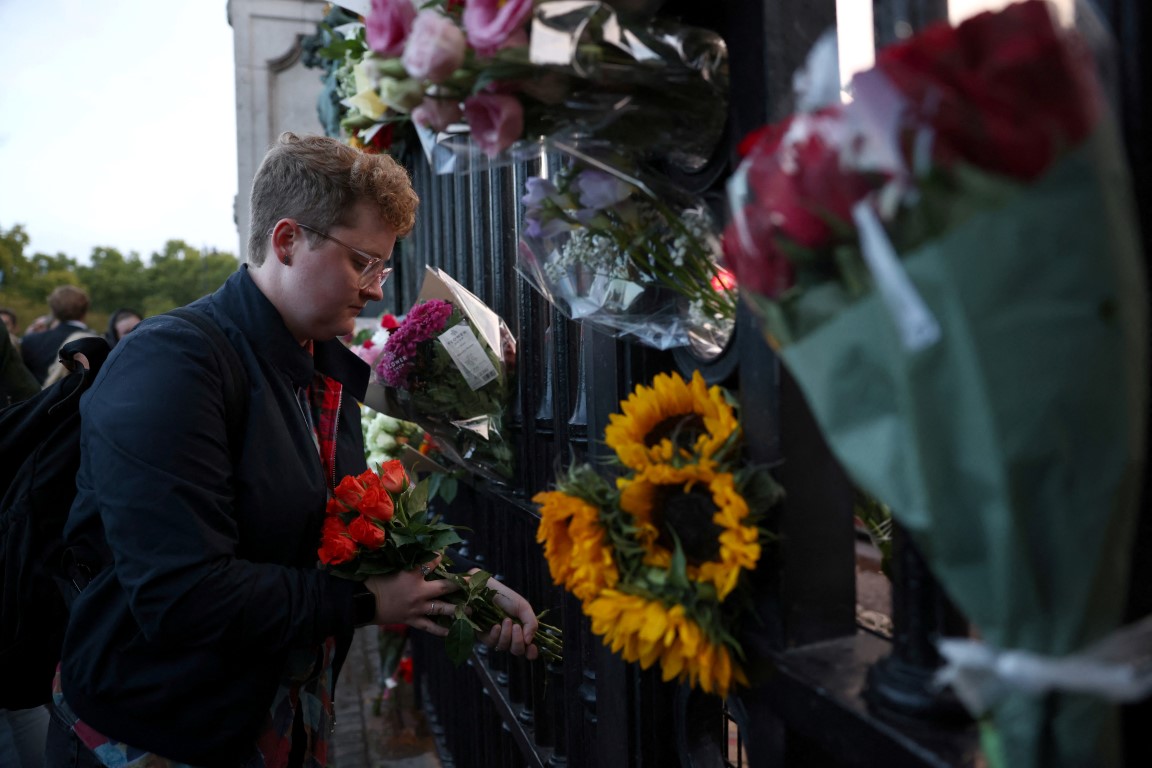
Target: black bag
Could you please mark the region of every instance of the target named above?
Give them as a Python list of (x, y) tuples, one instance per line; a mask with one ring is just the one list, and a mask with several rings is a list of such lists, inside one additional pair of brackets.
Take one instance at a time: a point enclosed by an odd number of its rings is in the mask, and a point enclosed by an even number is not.
[[(93, 554), (64, 547), (63, 529), (76, 493), (76, 477), (80, 463), (80, 396), (88, 389), (111, 350), (103, 337), (87, 337), (69, 343), (60, 349), (60, 360), (69, 361), (79, 352), (89, 358), (90, 370), (78, 369), (26, 401), (18, 402), (0, 411), (0, 600), (0, 667), (4, 678), (0, 685), (0, 708), (17, 709), (42, 705), (51, 699), (51, 684), (67, 624), (68, 605), (102, 565)], [(225, 380), (230, 444), (236, 447), (245, 409), (247, 380), (241, 360), (214, 321), (199, 313), (182, 308), (170, 312), (198, 326), (211, 340), (219, 355)]]

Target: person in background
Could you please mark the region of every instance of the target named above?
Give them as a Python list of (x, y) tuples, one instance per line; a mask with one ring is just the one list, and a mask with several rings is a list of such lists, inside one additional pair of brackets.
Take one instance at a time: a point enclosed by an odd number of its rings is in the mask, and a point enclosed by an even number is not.
[(122, 337), (134, 329), (142, 320), (140, 313), (132, 309), (126, 308), (119, 308), (110, 316), (105, 337), (110, 347), (115, 347)]
[(14, 310), (6, 307), (0, 307), (0, 319), (11, 336), (18, 341), (18, 337), (17, 333), (18, 327), (18, 317)]
[(66, 343), (79, 337), (95, 335), (84, 322), (89, 308), (89, 297), (83, 289), (70, 285), (63, 285), (54, 289), (47, 299), (54, 324), (49, 330), (26, 334), (21, 341), (20, 350), (25, 364), (41, 385), (50, 384), (50, 372), (56, 367), (54, 379), (66, 373), (57, 361), (60, 348)]
[(53, 327), (53, 319), (50, 313), (36, 317), (25, 329), (24, 336), (49, 330)]
[(25, 400), (40, 391), (40, 385), (24, 364), (20, 353), (15, 343), (13, 334), (0, 332), (0, 409), (18, 401)]
[[(73, 603), (57, 678), (47, 746), (48, 766), (97, 766), (96, 753), (204, 766), (307, 766), (328, 764), (335, 680), (358, 625), (403, 623), (443, 638), (449, 632), (434, 620), (453, 611), (443, 598), (455, 587), (414, 570), (352, 582), (316, 568), (326, 502), (340, 478), (367, 470), (359, 412), (371, 369), (340, 342), (369, 301), (381, 299), (394, 244), (413, 229), (418, 200), (406, 171), (387, 154), (364, 154), (332, 138), (286, 134), (270, 149), (252, 181), (250, 259), (213, 294), (189, 305), (219, 325), (245, 366), (247, 404), (242, 416), (230, 412), (224, 388), (229, 375), (211, 341), (193, 323), (165, 314), (149, 318), (123, 338), (81, 402), (83, 448), (75, 498), (65, 533), (69, 545), (93, 553), (94, 577)], [(490, 582), (511, 619), (491, 628), (482, 640), (497, 649), (535, 659), (537, 620), (529, 602), (502, 583)]]

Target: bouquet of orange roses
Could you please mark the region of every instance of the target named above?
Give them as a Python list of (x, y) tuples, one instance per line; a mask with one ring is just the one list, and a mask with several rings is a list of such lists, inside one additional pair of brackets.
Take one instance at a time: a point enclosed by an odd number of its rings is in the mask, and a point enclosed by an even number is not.
[[(415, 569), (437, 557), (447, 548), (462, 541), (457, 528), (432, 514), (428, 507), (428, 480), (413, 484), (400, 461), (395, 459), (379, 464), (379, 472), (369, 469), (359, 475), (346, 475), (336, 487), (327, 505), (318, 554), (322, 567), (335, 575), (356, 580)], [(450, 559), (445, 556), (427, 579), (450, 579), (459, 589), (443, 598), (456, 606), (453, 615), (438, 618), (450, 628), (445, 648), (455, 664), (463, 663), (470, 654), (478, 632), (483, 632), (510, 616), (492, 600), (497, 592), (486, 586), (491, 574), (483, 571), (466, 574), (449, 573)], [(534, 641), (546, 659), (557, 662), (562, 658), (561, 634), (557, 628), (542, 623)]]

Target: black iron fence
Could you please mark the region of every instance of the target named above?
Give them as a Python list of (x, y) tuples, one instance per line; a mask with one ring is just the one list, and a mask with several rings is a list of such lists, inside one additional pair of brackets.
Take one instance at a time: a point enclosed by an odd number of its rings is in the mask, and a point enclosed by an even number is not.
[[(466, 554), (523, 592), (539, 608), (549, 608), (565, 631), (565, 661), (561, 667), (477, 652), (464, 669), (453, 669), (436, 642), (417, 643), (419, 686), (446, 767), (560, 766), (614, 768), (682, 766), (885, 765), (965, 766), (977, 763), (976, 731), (952, 702), (932, 692), (927, 682), (938, 661), (932, 641), (940, 635), (966, 631), (914, 549), (897, 537), (893, 599), (894, 637), (889, 639), (857, 627), (852, 487), (828, 450), (798, 391), (742, 310), (734, 340), (718, 359), (703, 362), (684, 352), (661, 353), (619, 342), (564, 320), (514, 271), (520, 196), (525, 178), (539, 170), (527, 164), (467, 175), (434, 175), (413, 146), (409, 164), (423, 202), (417, 229), (402, 247), (392, 300), (399, 310), (414, 303), (425, 263), (443, 268), (503, 316), (518, 341), (516, 398), (507, 425), (517, 458), (515, 476), (508, 484), (478, 483), (442, 510), (452, 522), (471, 528)], [(552, 481), (557, 464), (601, 455), (598, 437), (623, 396), (661, 370), (696, 370), (739, 393), (750, 459), (771, 466), (789, 494), (776, 522), (781, 543), (765, 557), (759, 572), (759, 613), (765, 623), (744, 640), (751, 661), (774, 669), (765, 682), (722, 703), (624, 664), (591, 635), (577, 601), (552, 585), (535, 536), (538, 519), (530, 499)], [(716, 30), (728, 41), (732, 87), (726, 144), (703, 170), (689, 175), (669, 170), (676, 182), (716, 203), (735, 160), (734, 145), (746, 132), (788, 112), (793, 73), (817, 37), (836, 22), (835, 0), (731, 0), (721, 3), (685, 2), (665, 2), (661, 14)], [(1148, 212), (1148, 146), (1140, 62), (1147, 63), (1148, 14), (1138, 0), (1110, 0), (1101, 9), (1120, 33), (1125, 119), (1142, 211)], [(915, 28), (946, 13), (945, 0), (875, 0), (876, 38), (883, 44), (899, 24)], [(1145, 513), (1134, 574), (1132, 617), (1152, 612), (1149, 516)], [(1148, 764), (1148, 739), (1137, 731), (1141, 717), (1148, 723), (1148, 705), (1128, 708), (1128, 753), (1133, 765)]]

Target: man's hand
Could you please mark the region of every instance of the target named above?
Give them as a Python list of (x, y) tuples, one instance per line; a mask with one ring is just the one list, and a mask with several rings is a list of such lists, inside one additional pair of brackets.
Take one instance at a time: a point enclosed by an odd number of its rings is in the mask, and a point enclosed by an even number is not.
[(378, 624), (394, 624), (403, 623), (439, 637), (446, 637), (450, 631), (435, 621), (436, 616), (452, 615), (455, 609), (453, 605), (444, 601), (443, 597), (457, 590), (456, 585), (446, 579), (425, 580), (425, 573), (433, 571), (440, 563), (441, 557), (437, 558), (416, 570), (400, 572), (386, 576), (372, 576), (365, 580), (365, 585), (376, 597), (376, 614), (374, 622)]
[(513, 618), (509, 618), (494, 627), (480, 639), (484, 644), (499, 651), (506, 651), (516, 656), (524, 656), (531, 661), (539, 657), (539, 648), (532, 642), (538, 627), (538, 621), (532, 607), (528, 601), (512, 589), (494, 579), (490, 579), (487, 585), (497, 593), (493, 598), (494, 602)]

